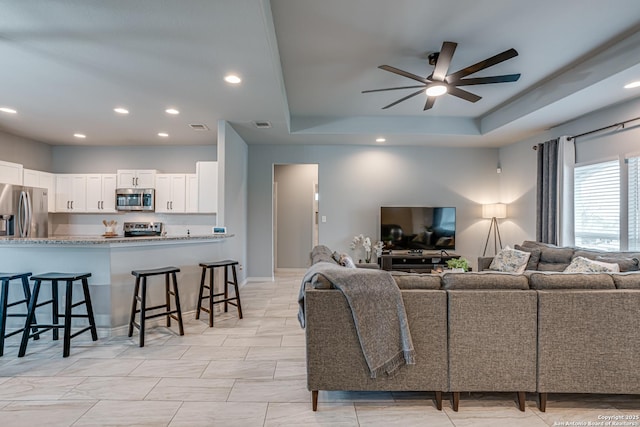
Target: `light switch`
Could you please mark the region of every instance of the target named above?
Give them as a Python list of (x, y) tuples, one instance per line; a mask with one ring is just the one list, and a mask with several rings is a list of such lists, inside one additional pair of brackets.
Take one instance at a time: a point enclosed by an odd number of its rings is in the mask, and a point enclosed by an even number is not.
[(328, 222), (327, 221), (327, 217), (326, 216), (322, 216), (321, 218), (321, 222), (324, 223)]

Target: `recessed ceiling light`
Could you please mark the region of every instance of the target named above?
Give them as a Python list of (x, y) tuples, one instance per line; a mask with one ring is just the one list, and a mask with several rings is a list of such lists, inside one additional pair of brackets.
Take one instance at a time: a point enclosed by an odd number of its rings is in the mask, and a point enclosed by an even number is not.
[(157, 135), (161, 137), (168, 137), (169, 135), (168, 133), (164, 132), (159, 132)]
[(114, 111), (119, 114), (129, 114), (129, 111), (126, 109), (121, 107), (118, 107), (114, 108)]
[(236, 76), (238, 75), (228, 74), (230, 75), (225, 76), (224, 79), (227, 82), (233, 84), (238, 84), (242, 81), (240, 77)]
[(445, 94), (447, 91), (447, 86), (443, 84), (439, 84), (437, 83), (435, 84), (431, 84), (425, 91), (427, 96), (437, 97), (438, 96)]
[(17, 112), (17, 111), (11, 108), (5, 107), (0, 107), (0, 111), (11, 114), (16, 114)]
[(386, 139), (384, 137), (380, 137), (375, 140), (375, 141), (379, 143), (386, 142)]
[(624, 88), (628, 89), (640, 87), (640, 81), (634, 81), (624, 86)]
[(179, 110), (178, 110), (174, 108), (169, 108), (164, 111), (167, 113), (173, 115), (178, 115), (180, 113)]
[(83, 139), (87, 137), (85, 136), (87, 135), (79, 133), (75, 133), (73, 136), (77, 138)]

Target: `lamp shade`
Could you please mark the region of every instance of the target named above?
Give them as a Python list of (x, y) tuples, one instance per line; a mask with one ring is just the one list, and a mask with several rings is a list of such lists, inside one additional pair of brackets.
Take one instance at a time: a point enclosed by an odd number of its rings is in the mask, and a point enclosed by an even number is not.
[(507, 214), (507, 205), (502, 203), (498, 203), (494, 204), (487, 204), (483, 205), (482, 213), (482, 217), (488, 219), (493, 218), (497, 218), (502, 219), (507, 217), (506, 212)]

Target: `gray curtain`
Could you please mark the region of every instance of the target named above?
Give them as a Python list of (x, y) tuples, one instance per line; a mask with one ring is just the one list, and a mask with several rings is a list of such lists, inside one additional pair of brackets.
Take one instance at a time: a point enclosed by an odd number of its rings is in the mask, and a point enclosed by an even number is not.
[(537, 145), (537, 195), (536, 214), (537, 218), (536, 223), (536, 240), (540, 242), (555, 244), (559, 243), (557, 234), (558, 226), (558, 153), (559, 139), (553, 139)]

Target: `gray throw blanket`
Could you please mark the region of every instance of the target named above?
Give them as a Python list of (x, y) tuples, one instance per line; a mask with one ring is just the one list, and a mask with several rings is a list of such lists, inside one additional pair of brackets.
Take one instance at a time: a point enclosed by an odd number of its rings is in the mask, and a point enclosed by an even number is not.
[(413, 347), (401, 293), (389, 272), (380, 270), (347, 268), (327, 262), (318, 262), (310, 267), (303, 278), (299, 298), (299, 311), (298, 318), (302, 327), (305, 328), (304, 305), (304, 294), (305, 284), (309, 283), (316, 288), (327, 288), (329, 284), (343, 292), (351, 309), (362, 351), (370, 371), (371, 378), (375, 378), (380, 374), (391, 374), (403, 364), (414, 364), (415, 351)]

